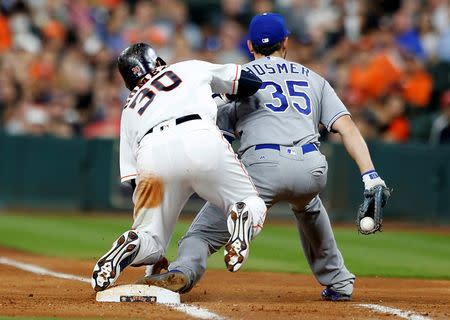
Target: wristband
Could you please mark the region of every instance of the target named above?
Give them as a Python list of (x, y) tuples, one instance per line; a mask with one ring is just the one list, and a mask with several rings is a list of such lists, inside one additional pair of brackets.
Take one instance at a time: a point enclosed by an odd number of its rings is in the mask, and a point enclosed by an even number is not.
[(370, 170), (362, 174), (361, 176), (363, 179), (364, 181), (364, 176), (369, 175), (369, 178), (372, 179), (378, 178), (379, 176), (375, 170), (373, 169), (374, 170)]
[(380, 185), (385, 186), (386, 188), (385, 182), (379, 177), (378, 173), (374, 170), (370, 170), (362, 174), (362, 180), (366, 189), (368, 190), (375, 186)]

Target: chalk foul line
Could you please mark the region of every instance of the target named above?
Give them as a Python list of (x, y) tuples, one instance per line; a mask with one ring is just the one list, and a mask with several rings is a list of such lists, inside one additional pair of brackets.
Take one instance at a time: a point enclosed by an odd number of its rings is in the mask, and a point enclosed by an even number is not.
[[(5, 257), (0, 257), (0, 264), (11, 266), (16, 268), (36, 274), (50, 276), (57, 278), (69, 280), (74, 280), (87, 283), (91, 282), (89, 278), (87, 278), (71, 274), (56, 272), (36, 265), (25, 263)], [(166, 306), (183, 313), (198, 319), (211, 320), (224, 320), (227, 319), (206, 309), (191, 305), (180, 303), (182, 304), (167, 304)], [(355, 306), (372, 310), (377, 312), (390, 314), (408, 320), (431, 320), (431, 318), (412, 312), (375, 304), (356, 304)]]
[[(57, 278), (69, 280), (74, 280), (87, 283), (91, 283), (91, 279), (71, 274), (56, 272), (36, 265), (25, 263), (12, 259), (5, 257), (0, 256), (0, 264), (11, 266), (16, 268), (36, 274), (41, 275), (51, 276)], [(208, 320), (224, 320), (227, 319), (206, 309), (198, 307), (193, 305), (186, 304), (180, 303), (182, 304), (165, 304), (162, 306), (166, 306), (195, 318), (199, 319)]]
[(394, 315), (401, 318), (411, 320), (431, 320), (431, 318), (423, 316), (419, 314), (417, 314), (411, 311), (405, 311), (400, 309), (388, 307), (380, 305), (374, 304), (357, 304), (356, 306), (373, 310), (381, 313), (385, 313), (389, 314)]
[(70, 280), (75, 280), (83, 282), (90, 283), (90, 279), (70, 274), (55, 272), (35, 265), (24, 263), (8, 258), (4, 257), (0, 257), (0, 264), (11, 266), (22, 270), (41, 275), (46, 275), (58, 278)]

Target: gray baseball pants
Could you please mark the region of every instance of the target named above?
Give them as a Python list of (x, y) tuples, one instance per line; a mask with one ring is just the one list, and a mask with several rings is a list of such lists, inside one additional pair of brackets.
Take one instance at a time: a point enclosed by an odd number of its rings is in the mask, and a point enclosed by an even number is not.
[[(269, 208), (278, 201), (286, 201), (290, 203), (296, 222), (303, 250), (312, 271), (319, 283), (343, 294), (352, 294), (355, 277), (345, 266), (343, 258), (336, 244), (328, 215), (318, 195), (326, 185), (328, 165), (324, 155), (317, 151), (308, 152), (304, 154), (301, 147), (285, 147), (281, 146), (280, 150), (250, 148), (244, 153), (241, 159), (253, 181), (261, 197)], [(230, 235), (227, 230), (226, 214), (217, 207), (207, 202), (192, 223), (187, 233), (179, 243), (178, 258), (170, 264), (169, 270), (180, 270), (189, 277), (189, 285), (183, 292), (189, 291), (200, 279), (206, 270), (208, 256), (218, 251), (228, 240)]]

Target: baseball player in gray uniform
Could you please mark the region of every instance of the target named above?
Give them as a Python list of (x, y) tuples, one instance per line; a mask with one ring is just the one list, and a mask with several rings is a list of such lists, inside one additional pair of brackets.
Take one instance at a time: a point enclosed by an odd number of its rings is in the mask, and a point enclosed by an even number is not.
[[(252, 18), (249, 30), (250, 38), (248, 45), (256, 60), (243, 66), (243, 70), (250, 71), (262, 79), (263, 84), (256, 94), (247, 100), (229, 104), (218, 110), (218, 126), (225, 131), (225, 136), (239, 135), (241, 145), (238, 153), (261, 197), (269, 209), (275, 202), (288, 201), (294, 213), (304, 252), (315, 278), (323, 285), (322, 298), (326, 300), (343, 301), (351, 299), (355, 277), (345, 266), (343, 258), (336, 244), (329, 218), (319, 196), (326, 183), (328, 166), (325, 157), (319, 150), (319, 123), (323, 124), (329, 131), (339, 133), (347, 150), (359, 167), (366, 190), (379, 185), (385, 186), (384, 182), (375, 172), (367, 146), (359, 131), (351, 119), (349, 113), (328, 82), (319, 75), (298, 63), (285, 60), (289, 33), (281, 16), (273, 13), (265, 13)], [(180, 241), (178, 258), (168, 266), (168, 271), (160, 274), (146, 276), (146, 283), (167, 288), (174, 291), (188, 292), (204, 273), (208, 256), (215, 252), (229, 240), (225, 215), (217, 206), (207, 203), (193, 222), (185, 237)]]

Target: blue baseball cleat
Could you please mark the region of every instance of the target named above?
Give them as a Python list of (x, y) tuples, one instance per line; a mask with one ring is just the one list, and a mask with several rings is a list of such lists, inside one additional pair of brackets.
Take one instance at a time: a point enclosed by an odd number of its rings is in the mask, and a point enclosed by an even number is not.
[(321, 294), (323, 300), (330, 301), (349, 301), (352, 299), (352, 295), (351, 294), (349, 295), (337, 292), (332, 289), (328, 287), (324, 289)]

